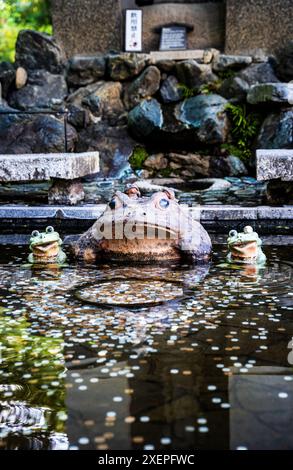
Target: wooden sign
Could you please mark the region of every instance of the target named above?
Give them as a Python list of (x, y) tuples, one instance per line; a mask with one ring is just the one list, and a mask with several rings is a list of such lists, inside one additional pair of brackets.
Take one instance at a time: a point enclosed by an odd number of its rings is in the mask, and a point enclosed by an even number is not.
[(138, 52), (142, 51), (142, 10), (137, 9), (133, 10), (128, 9), (126, 10), (125, 31), (125, 52)]
[(186, 27), (182, 26), (172, 26), (170, 27), (163, 27), (161, 31), (160, 50), (162, 51), (179, 50), (183, 50), (187, 49), (187, 31)]

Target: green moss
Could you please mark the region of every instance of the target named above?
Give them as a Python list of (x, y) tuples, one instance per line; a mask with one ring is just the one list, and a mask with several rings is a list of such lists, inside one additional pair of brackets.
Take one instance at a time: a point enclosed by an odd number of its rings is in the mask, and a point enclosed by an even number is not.
[(164, 178), (169, 178), (171, 174), (171, 173), (175, 172), (170, 168), (166, 168), (161, 170), (160, 171), (160, 176)]
[(143, 166), (144, 161), (149, 157), (149, 155), (145, 148), (141, 146), (136, 146), (138, 147), (135, 147), (132, 154), (129, 159), (129, 162), (133, 170), (141, 170)]

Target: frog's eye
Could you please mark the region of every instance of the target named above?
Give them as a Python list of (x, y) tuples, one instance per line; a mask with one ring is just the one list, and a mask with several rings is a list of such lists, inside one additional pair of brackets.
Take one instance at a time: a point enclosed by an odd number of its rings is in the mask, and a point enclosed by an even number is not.
[(160, 198), (159, 205), (161, 209), (167, 209), (169, 205), (170, 204), (168, 200), (164, 198), (162, 198), (161, 200)]
[(229, 233), (229, 237), (231, 237), (232, 238), (237, 236), (238, 234), (239, 233), (235, 230), (231, 230)]
[(53, 233), (54, 232), (54, 228), (52, 226), (48, 226), (46, 229), (46, 233)]
[(34, 230), (31, 235), (33, 237), (39, 237), (40, 233), (38, 232), (40, 231)]
[(244, 231), (245, 234), (253, 233), (253, 228), (250, 226), (245, 226), (243, 231)]

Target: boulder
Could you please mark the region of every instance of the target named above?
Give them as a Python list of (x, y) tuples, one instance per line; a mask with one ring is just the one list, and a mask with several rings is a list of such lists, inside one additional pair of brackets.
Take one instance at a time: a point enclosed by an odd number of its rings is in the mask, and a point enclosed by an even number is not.
[(160, 94), (163, 102), (166, 103), (170, 103), (180, 101), (183, 97), (183, 90), (179, 87), (179, 83), (176, 77), (172, 75), (169, 75), (163, 82), (160, 89)]
[(29, 72), (28, 80), (26, 85), (20, 89), (12, 92), (8, 100), (10, 105), (18, 109), (24, 110), (51, 109), (55, 106), (60, 106), (67, 95), (67, 85), (65, 79), (62, 75), (56, 75), (44, 70), (39, 70), (37, 71)]
[(160, 88), (161, 74), (158, 68), (154, 66), (149, 66), (142, 72), (140, 76), (133, 81), (126, 89), (124, 99), (127, 109), (131, 109), (138, 104), (145, 98), (153, 96)]
[(261, 128), (258, 138), (257, 143), (257, 147), (261, 149), (293, 149), (293, 109), (283, 109), (280, 113), (274, 113), (269, 115), (264, 121)]
[(143, 54), (126, 53), (117, 54), (109, 55), (107, 59), (107, 71), (109, 76), (112, 80), (116, 80), (121, 81), (129, 79), (136, 76), (147, 66), (148, 56)]
[(252, 104), (267, 103), (265, 102), (274, 103), (280, 103), (293, 104), (293, 84), (288, 83), (267, 83), (255, 85), (251, 87), (248, 93), (247, 98), (248, 103)]
[(200, 64), (194, 60), (187, 60), (176, 63), (176, 75), (180, 83), (184, 84), (188, 87), (197, 89), (202, 85), (208, 83), (214, 82), (218, 80), (217, 76), (213, 73), (210, 65), (204, 64)]
[(152, 60), (150, 61), (152, 65), (155, 65), (162, 73), (166, 73), (169, 74), (174, 72), (176, 65), (176, 61), (170, 59), (160, 60), (162, 59), (158, 60)]
[(67, 81), (70, 86), (84, 86), (95, 82), (105, 77), (106, 60), (104, 56), (85, 56), (79, 55), (71, 58), (68, 63), (67, 77)]
[[(179, 173), (184, 176), (201, 176), (205, 177), (209, 176), (210, 158), (209, 156), (197, 154), (193, 154), (191, 153), (187, 154), (169, 153), (168, 157), (171, 163), (175, 163), (177, 166), (177, 168), (172, 167), (177, 170), (180, 168), (183, 170)], [(185, 172), (188, 171), (189, 175)]]
[(151, 99), (142, 101), (141, 103), (131, 110), (128, 116), (128, 128), (136, 137), (140, 138), (144, 138), (149, 136), (153, 131), (161, 129), (163, 124), (163, 119), (162, 110), (160, 105), (156, 99)]
[(121, 126), (111, 127), (106, 124), (99, 123), (97, 124), (92, 124), (80, 132), (77, 147), (77, 152), (92, 151), (98, 150), (100, 154), (100, 168), (101, 166), (100, 176), (107, 177), (120, 178), (131, 172), (131, 169), (129, 163), (129, 159), (132, 154), (134, 149), (137, 144), (128, 134), (126, 126)]
[[(10, 122), (10, 125), (6, 127), (5, 131), (0, 131), (0, 143), (1, 153), (6, 154), (42, 153), (49, 153), (64, 152), (65, 148), (64, 121), (49, 115), (31, 115), (21, 119), (17, 115), (17, 120)], [(67, 147), (68, 151), (73, 151), (77, 138), (77, 134), (73, 126), (67, 125)]]
[(284, 48), (279, 52), (278, 59), (278, 64), (276, 68), (277, 73), (279, 77), (283, 80), (288, 81), (293, 80), (293, 40), (290, 40)]
[(225, 111), (227, 100), (220, 96), (215, 94), (211, 94), (209, 95), (199, 95), (195, 97), (187, 99), (184, 102), (177, 105), (177, 110), (176, 112), (178, 121), (184, 124), (185, 126), (194, 130), (199, 141), (206, 144), (219, 144), (225, 142), (227, 138), (229, 127), (228, 117)]
[[(12, 90), (14, 83), (15, 85), (15, 80), (16, 74), (14, 66), (11, 63), (7, 62), (0, 62), (0, 87), (2, 90), (2, 98), (6, 98), (11, 88)], [(1, 99), (1, 94), (0, 96), (0, 101)]]
[(62, 72), (65, 62), (65, 56), (63, 51), (60, 46), (53, 37), (44, 33), (28, 30), (23, 30), (19, 32), (16, 44), (15, 60), (17, 65), (23, 67), (27, 70), (33, 70), (44, 69), (54, 74)]
[(253, 64), (249, 66), (245, 69), (238, 73), (237, 76), (247, 82), (249, 86), (251, 86), (260, 83), (275, 83), (280, 82), (276, 75), (273, 67), (270, 62), (264, 62), (266, 63)]
[(245, 67), (251, 64), (252, 62), (252, 56), (232, 55), (219, 54), (215, 56), (215, 57), (212, 65), (213, 71), (218, 72), (224, 71), (228, 69), (237, 70)]
[(83, 185), (80, 181), (76, 180), (71, 181), (61, 180), (55, 180), (49, 190), (48, 195), (48, 201), (50, 205), (75, 205), (79, 203), (84, 200), (85, 196)]
[(152, 169), (159, 170), (167, 168), (168, 164), (168, 160), (165, 157), (163, 153), (159, 153), (150, 156), (144, 161), (143, 166), (148, 169)]
[(121, 101), (122, 86), (120, 82), (98, 82), (95, 87), (94, 91), (83, 98), (81, 104), (87, 108), (92, 112), (94, 116), (100, 117), (102, 120), (107, 121), (110, 125), (114, 125), (126, 119), (124, 106), (122, 100)]
[(78, 131), (88, 126), (90, 122), (90, 116), (88, 111), (80, 106), (76, 106), (73, 104), (69, 104), (67, 107), (68, 113), (67, 120), (68, 118), (68, 123), (75, 127)]
[(229, 77), (223, 81), (218, 91), (220, 95), (233, 102), (240, 102), (246, 100), (247, 93), (249, 89), (249, 85), (246, 81), (239, 77)]
[(253, 64), (249, 66), (245, 69), (239, 72), (235, 75), (227, 78), (223, 81), (219, 90), (219, 94), (224, 97), (235, 102), (239, 102), (245, 100), (250, 87), (260, 83), (275, 83), (279, 82), (279, 81), (274, 72), (274, 70), (270, 62), (261, 63)]

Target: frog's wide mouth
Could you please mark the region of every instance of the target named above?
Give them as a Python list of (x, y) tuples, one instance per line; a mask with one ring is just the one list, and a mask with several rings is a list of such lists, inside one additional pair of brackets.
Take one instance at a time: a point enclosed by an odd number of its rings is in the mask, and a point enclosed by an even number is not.
[(257, 254), (257, 250), (258, 246), (256, 241), (246, 241), (248, 242), (244, 242), (234, 243), (230, 245), (230, 249), (234, 257), (235, 256), (246, 258), (246, 257), (251, 258), (255, 257)]
[(57, 241), (46, 242), (32, 246), (33, 254), (38, 257), (50, 257), (57, 256), (59, 251), (59, 245)]

